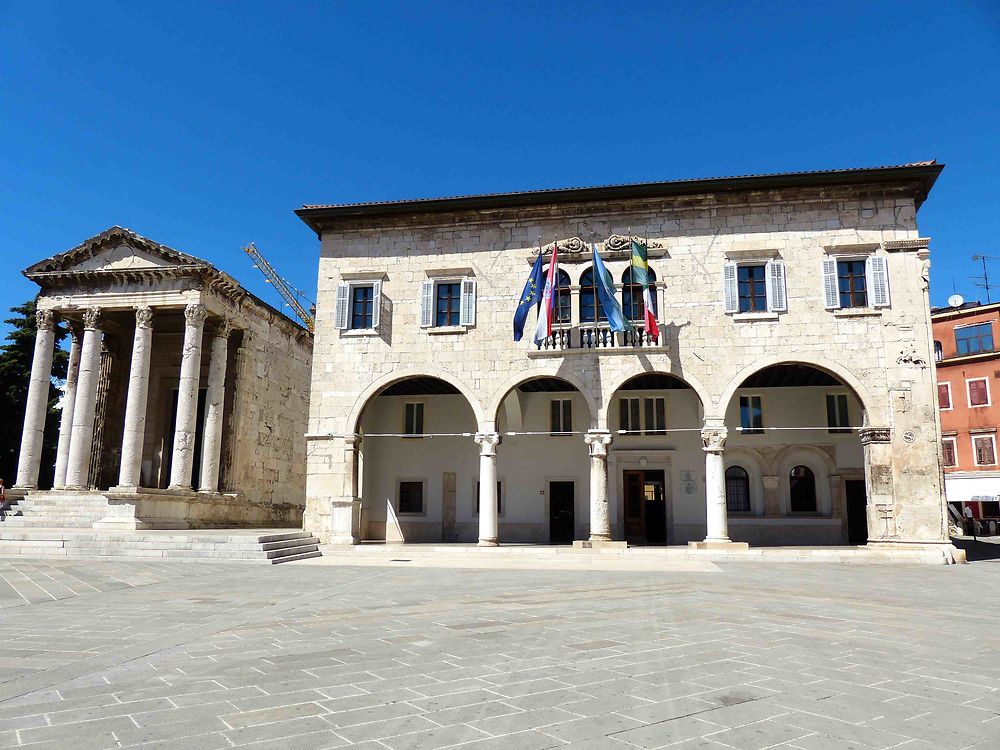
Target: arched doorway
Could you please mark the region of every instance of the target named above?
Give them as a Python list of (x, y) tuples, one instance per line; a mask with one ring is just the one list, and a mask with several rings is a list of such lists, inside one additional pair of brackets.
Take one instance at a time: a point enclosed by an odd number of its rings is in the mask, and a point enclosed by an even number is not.
[[(761, 367), (726, 391), (731, 394), (725, 409), (725, 422), (728, 432), (725, 454), (729, 538), (756, 546), (864, 544), (867, 540), (867, 520), (864, 453), (858, 430), (866, 423), (865, 405), (854, 389), (829, 369), (803, 362), (784, 362)], [(730, 495), (730, 477), (740, 470), (747, 473), (745, 486), (750, 498), (737, 507)], [(738, 494), (735, 480), (731, 487)]]
[(495, 415), (495, 423), (502, 441), (497, 451), (498, 517), (500, 543), (570, 544), (579, 539), (588, 539), (589, 530), (589, 458), (584, 436), (593, 424), (592, 400), (577, 385), (557, 376), (532, 376), (511, 387), (500, 399)]
[(608, 401), (607, 424), (613, 436), (608, 462), (610, 503), (614, 538), (636, 545), (679, 544), (703, 539), (705, 524), (705, 462), (700, 435), (703, 422), (703, 402), (697, 391), (680, 376), (661, 372), (645, 372), (628, 377), (617, 386)]
[(357, 432), (361, 437), (358, 466), (361, 499), (361, 539), (394, 542), (433, 542), (476, 541), (478, 529), (473, 510), (478, 472), (478, 448), (472, 437), (477, 429), (476, 414), (469, 401), (455, 385), (437, 377), (416, 375), (403, 378), (384, 387), (366, 401), (357, 422)]

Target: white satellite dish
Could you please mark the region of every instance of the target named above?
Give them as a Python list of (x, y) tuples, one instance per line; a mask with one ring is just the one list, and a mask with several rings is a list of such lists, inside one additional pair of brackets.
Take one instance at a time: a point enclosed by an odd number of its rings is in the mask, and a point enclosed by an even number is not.
[(952, 307), (960, 307), (964, 303), (964, 299), (961, 295), (955, 294), (948, 298), (948, 305)]

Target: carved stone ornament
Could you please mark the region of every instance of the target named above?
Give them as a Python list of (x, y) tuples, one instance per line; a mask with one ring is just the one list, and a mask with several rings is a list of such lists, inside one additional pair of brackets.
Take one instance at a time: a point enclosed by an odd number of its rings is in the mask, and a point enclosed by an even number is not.
[(584, 441), (590, 448), (590, 454), (592, 457), (599, 456), (606, 456), (608, 447), (612, 441), (613, 437), (610, 432), (588, 432), (584, 437)]
[(186, 306), (184, 312), (187, 326), (196, 327), (203, 326), (208, 314), (207, 309), (203, 305), (191, 303)]
[(36, 326), (37, 330), (43, 330), (50, 331), (54, 329), (55, 325), (55, 316), (52, 310), (36, 310)]
[(216, 318), (209, 322), (211, 326), (210, 332), (213, 337), (220, 338), (228, 338), (232, 330), (232, 321), (227, 318)]
[(658, 241), (631, 235), (621, 235), (613, 234), (604, 242), (604, 249), (612, 252), (627, 251), (631, 252), (631, 243), (634, 241), (648, 249), (661, 249), (666, 246)]
[(149, 329), (153, 328), (153, 311), (151, 307), (147, 306), (140, 306), (135, 309), (136, 325), (138, 328)]
[(85, 308), (83, 315), (84, 325), (84, 329), (96, 330), (100, 330), (101, 317), (101, 309), (96, 307)]
[(724, 427), (708, 428), (702, 429), (701, 433), (704, 451), (714, 453), (720, 453), (724, 451), (726, 442), (728, 435), (728, 429)]
[[(649, 249), (662, 249), (666, 247), (662, 242), (631, 235), (621, 235), (613, 234), (605, 241), (596, 243), (599, 251), (614, 253), (630, 252), (633, 240), (645, 246)], [(543, 253), (550, 253), (554, 246), (558, 245), (559, 253), (574, 256), (591, 252), (591, 244), (575, 236), (569, 238), (555, 241), (542, 247)]]
[(495, 455), (496, 446), (500, 443), (501, 437), (499, 433), (493, 432), (478, 432), (474, 437), (475, 442), (481, 446), (481, 455)]
[(886, 428), (867, 427), (859, 430), (860, 441), (863, 446), (875, 443), (887, 443), (891, 442), (891, 428)]
[(927, 362), (918, 355), (915, 347), (912, 346), (907, 349), (902, 350), (896, 361), (897, 364), (906, 364), (923, 369), (927, 367)]

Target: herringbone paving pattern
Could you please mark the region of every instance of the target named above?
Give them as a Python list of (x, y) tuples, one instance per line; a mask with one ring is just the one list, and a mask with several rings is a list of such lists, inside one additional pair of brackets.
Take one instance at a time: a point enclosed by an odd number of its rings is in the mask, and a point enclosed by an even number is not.
[(1000, 562), (951, 567), (780, 565), (721, 565), (719, 573), (469, 570), (282, 566), (271, 569), (222, 564), (0, 561), (0, 748), (299, 748), (555, 748), (831, 748), (1000, 748)]

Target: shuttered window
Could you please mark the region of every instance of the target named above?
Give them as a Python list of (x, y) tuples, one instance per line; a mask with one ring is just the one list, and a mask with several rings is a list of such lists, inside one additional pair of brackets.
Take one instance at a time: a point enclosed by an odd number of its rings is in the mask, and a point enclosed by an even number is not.
[(988, 435), (984, 436), (973, 436), (973, 446), (976, 465), (983, 466), (990, 466), (996, 464), (995, 451), (995, 444), (993, 435)]
[(942, 449), (943, 465), (946, 467), (957, 467), (956, 442), (954, 438), (944, 438), (942, 441)]
[(939, 407), (943, 410), (948, 410), (952, 408), (951, 388), (950, 383), (941, 383), (938, 385)]
[(989, 395), (988, 384), (985, 378), (967, 380), (968, 396), (968, 402), (970, 407), (977, 407), (988, 406), (990, 402)]

